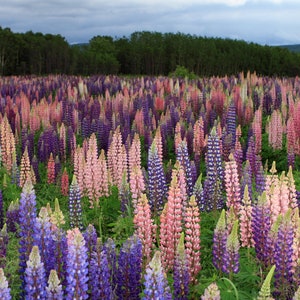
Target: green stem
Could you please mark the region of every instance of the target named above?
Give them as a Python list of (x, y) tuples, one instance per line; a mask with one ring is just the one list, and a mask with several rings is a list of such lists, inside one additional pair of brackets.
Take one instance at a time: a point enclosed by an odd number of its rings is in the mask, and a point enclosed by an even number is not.
[[(236, 288), (236, 287), (231, 280), (225, 277), (223, 277), (219, 279), (224, 280), (228, 282), (232, 287), (235, 293), (235, 296), (237, 300), (239, 300), (238, 292)], [(232, 277), (232, 273), (231, 272), (229, 276)]]

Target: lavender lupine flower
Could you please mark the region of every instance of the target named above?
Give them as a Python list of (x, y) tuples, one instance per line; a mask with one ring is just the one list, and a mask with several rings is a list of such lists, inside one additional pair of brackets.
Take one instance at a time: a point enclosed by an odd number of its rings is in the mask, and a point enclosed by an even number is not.
[(42, 207), (40, 211), (39, 216), (37, 220), (39, 224), (40, 232), (40, 246), (39, 248), (42, 261), (43, 262), (45, 266), (46, 278), (48, 278), (51, 268), (52, 270), (55, 266), (55, 259), (54, 252), (55, 244), (53, 240), (51, 228), (50, 217), (46, 207)]
[(216, 283), (214, 282), (213, 282), (205, 289), (204, 293), (201, 297), (201, 300), (221, 300), (220, 291)]
[(252, 228), (254, 244), (257, 258), (266, 266), (268, 265), (269, 257), (268, 259), (269, 253), (269, 244), (267, 243), (269, 234), (271, 227), (271, 214), (269, 206), (267, 205), (266, 194), (264, 191), (260, 197), (259, 195), (257, 204), (253, 206), (252, 213)]
[(213, 246), (212, 250), (213, 258), (213, 264), (216, 268), (217, 270), (222, 271), (223, 266), (224, 262), (224, 257), (226, 250), (227, 237), (228, 235), (226, 228), (226, 223), (225, 210), (223, 209), (219, 218), (218, 222), (214, 231), (213, 240)]
[(207, 176), (204, 185), (205, 210), (209, 211), (213, 209), (216, 210), (224, 207), (224, 199), (223, 195), (224, 189), (224, 170), (222, 164), (220, 145), (219, 137), (218, 137), (215, 126), (211, 132), (208, 138), (207, 147), (206, 166), (207, 164)]
[(144, 284), (145, 286), (143, 300), (150, 300), (154, 299), (163, 300), (172, 300), (172, 295), (169, 288), (165, 273), (162, 267), (161, 260), (161, 256), (159, 251), (156, 251), (151, 261), (148, 265), (146, 269), (145, 280)]
[(238, 234), (238, 220), (235, 220), (231, 232), (228, 236), (226, 244), (226, 250), (224, 254), (223, 261), (224, 259), (223, 269), (222, 267), (223, 272), (228, 274), (233, 273), (238, 273), (239, 271), (239, 250), (240, 246)]
[(17, 226), (19, 226), (20, 218), (20, 211), (19, 200), (17, 200), (11, 202), (6, 213), (6, 220), (7, 228), (8, 232), (14, 232), (14, 234), (17, 230)]
[(151, 148), (149, 149), (148, 162), (148, 179), (149, 199), (149, 203), (154, 216), (162, 210), (165, 196), (167, 191), (166, 181), (162, 163), (158, 155), (158, 151), (155, 142), (153, 142)]
[(7, 228), (6, 224), (4, 224), (4, 225), (0, 232), (0, 268), (5, 268), (6, 264), (6, 257), (7, 247), (9, 239), (8, 237)]
[(25, 299), (31, 300), (40, 299), (46, 299), (46, 281), (44, 265), (41, 261), (41, 259), (38, 246), (33, 246), (32, 250), (29, 256), (29, 260), (27, 262), (27, 267), (25, 273)]
[(11, 176), (11, 183), (17, 185), (19, 185), (20, 179), (20, 172), (16, 161), (15, 158), (12, 165)]
[(40, 245), (39, 224), (37, 221), (36, 206), (36, 198), (34, 190), (31, 181), (27, 180), (24, 185), (21, 195), (20, 202), (20, 228), (19, 235), (20, 233), (19, 250), (20, 255), (19, 257), (20, 275), (22, 282), (22, 287), (24, 287), (24, 274), (26, 267), (26, 263), (29, 258), (33, 245)]
[(90, 298), (93, 300), (103, 299), (112, 300), (113, 298), (113, 292), (111, 284), (110, 275), (111, 274), (107, 257), (107, 254), (101, 244), (99, 239), (95, 249), (91, 255), (91, 260), (89, 268), (90, 284)]
[(130, 300), (139, 299), (139, 294), (141, 291), (141, 287), (140, 280), (141, 282), (142, 260), (142, 244), (140, 240), (137, 236), (133, 236), (126, 240), (120, 250), (118, 261), (117, 286), (116, 293), (117, 299), (123, 300), (127, 299)]
[(231, 101), (230, 105), (229, 105), (226, 117), (226, 130), (228, 134), (231, 134), (231, 149), (234, 149), (236, 140), (236, 109), (234, 101)]
[(4, 274), (4, 272), (2, 268), (0, 268), (0, 291), (1, 299), (4, 300), (9, 300), (11, 299), (10, 288), (8, 286), (8, 282)]
[(187, 192), (189, 198), (192, 195), (193, 191), (193, 180), (191, 167), (191, 163), (189, 159), (188, 150), (186, 141), (182, 141), (177, 147), (176, 156), (177, 160), (179, 161), (181, 166), (183, 167), (185, 174), (187, 186)]
[(63, 300), (63, 293), (62, 286), (58, 277), (57, 274), (56, 270), (51, 270), (50, 273), (48, 281), (48, 284), (46, 288), (46, 294), (47, 300)]
[(275, 244), (274, 261), (276, 266), (275, 275), (275, 288), (274, 295), (276, 299), (290, 299), (292, 296), (294, 291), (293, 276), (293, 263), (292, 259), (293, 253), (293, 227), (291, 219), (291, 210), (288, 210), (283, 218), (282, 222), (279, 227), (277, 237)]
[(70, 187), (69, 194), (69, 208), (70, 224), (71, 228), (79, 228), (81, 231), (83, 228), (82, 217), (81, 196), (80, 189), (75, 176), (74, 174)]
[(78, 228), (68, 231), (68, 236), (67, 240), (68, 242), (67, 265), (67, 273), (66, 300), (81, 299), (88, 299), (88, 264), (87, 259), (88, 259), (86, 246), (85, 245), (85, 241), (81, 233)]
[(181, 236), (177, 249), (174, 264), (174, 272), (173, 276), (174, 282), (173, 284), (174, 288), (174, 298), (180, 300), (186, 300), (188, 299), (189, 287), (189, 280), (190, 282), (188, 263), (185, 252), (184, 243), (184, 235), (182, 232)]

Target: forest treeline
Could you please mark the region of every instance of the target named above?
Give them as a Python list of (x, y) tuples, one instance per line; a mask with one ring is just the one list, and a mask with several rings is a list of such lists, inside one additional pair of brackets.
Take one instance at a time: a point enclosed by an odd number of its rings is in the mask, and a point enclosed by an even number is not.
[(268, 46), (262, 46), (258, 44), (237, 40), (206, 37), (180, 33), (164, 33), (144, 31), (132, 33), (129, 37), (114, 38), (109, 36), (95, 36), (86, 44), (71, 45), (60, 35), (36, 33), (29, 31), (25, 33), (14, 33), (8, 28), (0, 28), (0, 75), (21, 75), (32, 74), (41, 75), (53, 73), (89, 75), (96, 74), (168, 75), (175, 70), (177, 66), (185, 67), (189, 71), (201, 76), (226, 75), (236, 74), (241, 71), (255, 71), (261, 75), (295, 76), (300, 74), (300, 54), (291, 52), (285, 48)]

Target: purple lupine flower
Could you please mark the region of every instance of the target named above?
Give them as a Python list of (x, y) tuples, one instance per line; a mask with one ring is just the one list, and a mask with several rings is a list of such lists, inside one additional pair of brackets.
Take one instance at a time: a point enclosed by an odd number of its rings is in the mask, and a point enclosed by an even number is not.
[(189, 198), (192, 195), (193, 191), (193, 180), (191, 167), (191, 163), (189, 159), (187, 145), (188, 144), (184, 141), (183, 141), (177, 146), (176, 157), (178, 161), (179, 161), (181, 166), (183, 167), (185, 174), (187, 186), (187, 192)]
[(188, 299), (189, 287), (190, 278), (189, 273), (188, 263), (185, 252), (184, 243), (184, 234), (182, 233), (177, 249), (174, 264), (174, 272), (173, 276), (174, 282), (173, 284), (174, 288), (174, 299), (182, 300), (186, 300)]
[(213, 264), (217, 270), (222, 271), (222, 270), (224, 263), (224, 258), (226, 251), (226, 246), (228, 233), (226, 227), (226, 223), (225, 210), (223, 209), (220, 216), (213, 235), (213, 246), (212, 250), (213, 258)]
[(53, 253), (54, 261), (54, 269), (56, 270), (57, 274), (61, 281), (64, 288), (67, 284), (67, 279), (66, 281), (67, 273), (66, 267), (67, 265), (67, 258), (68, 248), (66, 234), (62, 229), (56, 228), (53, 231), (53, 235), (52, 235), (54, 243), (54, 250), (53, 248), (54, 254)]
[(5, 223), (4, 225), (0, 232), (0, 268), (5, 268), (6, 264), (6, 256), (8, 243), (9, 239), (7, 231), (7, 227)]
[(238, 234), (238, 220), (235, 220), (230, 234), (228, 235), (226, 245), (226, 251), (225, 251), (223, 259), (224, 263), (222, 269), (223, 272), (228, 274), (233, 273), (238, 273), (239, 271), (239, 250), (240, 246)]
[(82, 299), (88, 299), (88, 262), (87, 249), (85, 245), (85, 241), (81, 233), (78, 228), (74, 228), (73, 230), (69, 230), (67, 239), (68, 243), (67, 262), (67, 277), (66, 296), (65, 300)]
[(208, 138), (207, 147), (206, 166), (207, 164), (207, 176), (204, 183), (204, 195), (205, 195), (204, 199), (206, 200), (205, 205), (205, 210), (209, 211), (213, 209), (216, 210), (224, 207), (224, 198), (223, 194), (224, 190), (224, 170), (222, 165), (221, 152), (219, 143), (220, 143), (216, 130), (215, 126), (211, 131), (211, 132)]
[(63, 293), (62, 286), (60, 283), (56, 270), (51, 270), (50, 273), (48, 281), (48, 284), (46, 288), (46, 294), (47, 300), (63, 300)]
[(155, 142), (153, 142), (149, 150), (148, 161), (148, 179), (149, 199), (149, 203), (152, 211), (155, 216), (162, 210), (165, 196), (167, 191), (166, 181), (162, 163), (158, 155), (158, 151)]
[(256, 187), (256, 191), (260, 196), (265, 189), (265, 185), (266, 179), (264, 173), (263, 166), (261, 161), (261, 157), (258, 155), (256, 155), (256, 170), (255, 179)]
[(139, 294), (141, 291), (141, 287), (140, 280), (141, 282), (142, 262), (142, 244), (140, 239), (136, 236), (132, 236), (126, 240), (120, 250), (118, 261), (117, 286), (116, 293), (117, 299), (123, 300), (127, 299), (130, 300), (139, 299)]
[(83, 234), (84, 239), (85, 239), (88, 256), (88, 260), (90, 263), (91, 258), (91, 254), (96, 250), (97, 242), (97, 233), (95, 227), (91, 224), (89, 224)]
[(156, 251), (151, 261), (148, 265), (146, 269), (144, 287), (145, 285), (143, 300), (150, 300), (154, 299), (165, 300), (171, 300), (172, 296), (161, 262), (161, 256), (159, 251)]
[(46, 299), (46, 281), (44, 265), (41, 261), (41, 259), (38, 246), (33, 246), (32, 250), (29, 256), (29, 260), (27, 262), (27, 266), (25, 272), (25, 299), (31, 300), (40, 299)]
[(276, 267), (274, 276), (275, 280), (274, 285), (275, 286), (274, 295), (276, 299), (291, 299), (295, 287), (293, 283), (293, 263), (292, 259), (293, 255), (293, 237), (294, 239), (293, 231), (293, 227), (291, 219), (291, 210), (288, 210), (283, 219), (279, 227), (276, 241), (275, 242), (274, 260)]
[(8, 286), (8, 282), (4, 274), (4, 272), (2, 268), (0, 268), (0, 291), (1, 299), (4, 300), (9, 300), (11, 299), (10, 288)]
[(29, 258), (32, 248), (35, 244), (37, 247), (40, 243), (39, 224), (37, 221), (36, 206), (36, 197), (31, 181), (27, 180), (24, 185), (21, 195), (20, 202), (20, 228), (19, 235), (20, 233), (19, 250), (19, 257), (20, 275), (22, 282), (22, 287), (24, 287), (24, 274), (26, 267), (26, 263)]
[(255, 249), (257, 258), (266, 266), (268, 265), (269, 257), (268, 259), (269, 253), (269, 244), (267, 243), (269, 234), (271, 227), (271, 212), (269, 207), (266, 202), (266, 194), (264, 191), (260, 197), (259, 195), (257, 204), (253, 206), (252, 213), (252, 228), (254, 244)]
[(234, 149), (236, 140), (236, 109), (234, 101), (231, 101), (230, 105), (229, 105), (226, 117), (226, 130), (229, 136), (231, 133), (231, 149)]
[(81, 198), (81, 194), (79, 186), (76, 179), (75, 175), (73, 175), (72, 184), (71, 182), (69, 193), (69, 208), (70, 224), (71, 228), (78, 228), (81, 230), (83, 229), (82, 216)]
[(110, 281), (111, 285), (113, 288), (114, 289), (117, 284), (117, 263), (116, 246), (113, 240), (114, 239), (108, 238), (105, 244), (104, 243), (103, 249), (105, 252), (107, 256), (109, 270), (110, 276)]
[(13, 232), (14, 234), (17, 230), (17, 226), (19, 225), (20, 219), (20, 213), (19, 200), (17, 200), (11, 202), (6, 213), (6, 220), (7, 228), (8, 232)]
[(40, 232), (40, 246), (39, 248), (42, 261), (44, 263), (46, 275), (46, 278), (48, 278), (51, 269), (54, 269), (55, 265), (55, 259), (54, 252), (55, 244), (52, 237), (51, 225), (50, 221), (50, 217), (46, 207), (42, 207), (40, 211), (39, 216), (37, 220), (39, 224)]
[(110, 272), (108, 260), (107, 255), (105, 251), (100, 243), (99, 239), (97, 245), (91, 256), (91, 261), (89, 266), (90, 286), (90, 296), (92, 300), (104, 299), (111, 300), (114, 298), (111, 283), (110, 276), (111, 272)]
[(205, 210), (205, 206), (204, 193), (202, 183), (202, 173), (201, 173), (198, 178), (194, 186), (193, 191), (193, 195), (195, 195), (196, 201), (198, 206), (201, 211), (203, 211)]

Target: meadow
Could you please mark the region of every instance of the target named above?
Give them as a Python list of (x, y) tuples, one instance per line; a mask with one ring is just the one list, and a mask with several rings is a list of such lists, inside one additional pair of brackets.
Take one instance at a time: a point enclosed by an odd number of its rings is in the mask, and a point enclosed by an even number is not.
[(244, 299), (300, 299), (300, 168), (300, 78), (264, 77), (248, 72), (235, 76), (213, 77), (150, 77), (93, 76), (87, 77), (61, 75), (0, 77), (0, 238), (0, 299)]

